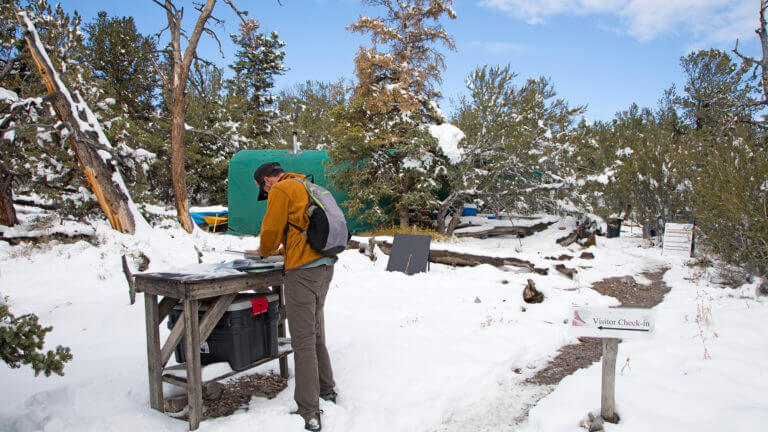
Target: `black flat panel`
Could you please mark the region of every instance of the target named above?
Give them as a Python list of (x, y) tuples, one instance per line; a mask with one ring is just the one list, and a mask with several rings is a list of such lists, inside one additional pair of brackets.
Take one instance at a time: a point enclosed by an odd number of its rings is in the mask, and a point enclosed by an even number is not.
[(410, 275), (421, 272), (426, 272), (428, 268), (428, 261), (431, 237), (430, 236), (403, 234), (395, 233), (394, 240), (386, 270), (389, 271), (400, 271)]

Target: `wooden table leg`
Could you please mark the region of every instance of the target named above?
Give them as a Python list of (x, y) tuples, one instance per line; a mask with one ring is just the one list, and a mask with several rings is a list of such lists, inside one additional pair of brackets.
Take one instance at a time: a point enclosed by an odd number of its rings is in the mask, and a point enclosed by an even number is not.
[[(286, 379), (289, 378), (290, 373), (287, 356), (281, 356), (279, 360), (280, 373), (281, 377)], [(277, 288), (276, 286), (279, 297), (279, 308), (284, 311), (285, 305), (285, 296), (284, 287), (285, 286), (281, 285)], [(281, 316), (280, 320), (278, 324), (278, 338), (282, 338), (286, 337), (286, 320)]]
[(200, 361), (200, 334), (198, 312), (199, 300), (184, 300), (183, 309), (183, 313), (185, 325), (186, 358), (188, 403), (189, 405), (189, 430), (194, 430), (198, 429), (202, 416), (203, 407), (202, 396), (201, 364)]
[(158, 296), (152, 294), (144, 293), (145, 305), (145, 316), (147, 348), (148, 371), (150, 400), (150, 406), (154, 409), (164, 412), (164, 407), (162, 383), (162, 377), (163, 367), (161, 359), (159, 333), (159, 310), (157, 300)]

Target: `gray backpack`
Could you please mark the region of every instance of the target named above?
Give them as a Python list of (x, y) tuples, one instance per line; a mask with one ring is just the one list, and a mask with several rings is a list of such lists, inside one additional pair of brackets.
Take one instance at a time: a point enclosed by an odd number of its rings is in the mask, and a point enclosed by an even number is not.
[(305, 180), (293, 178), (303, 184), (309, 196), (309, 206), (306, 212), (309, 218), (309, 225), (306, 231), (288, 221), (288, 224), (298, 230), (307, 237), (307, 241), (312, 249), (326, 256), (334, 256), (346, 249), (347, 243), (351, 236), (343, 212), (330, 192), (323, 187)]

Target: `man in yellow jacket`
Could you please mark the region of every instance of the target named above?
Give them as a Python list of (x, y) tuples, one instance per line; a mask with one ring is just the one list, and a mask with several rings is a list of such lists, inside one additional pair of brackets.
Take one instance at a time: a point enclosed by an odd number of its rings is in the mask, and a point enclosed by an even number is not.
[[(294, 397), (298, 407), (298, 412), (305, 419), (305, 430), (321, 431), (319, 397), (336, 403), (335, 386), (330, 359), (325, 342), (324, 319), (324, 303), (334, 271), (335, 257), (327, 257), (311, 249), (304, 234), (288, 224), (293, 224), (306, 231), (310, 223), (306, 211), (309, 205), (309, 198), (306, 188), (301, 182), (292, 179), (305, 179), (305, 175), (294, 173), (285, 173), (277, 162), (268, 162), (258, 167), (254, 174), (254, 180), (260, 188), (258, 200), (267, 200), (267, 210), (261, 225), (259, 255), (269, 256), (279, 253), (284, 254), (285, 272), (284, 281), (288, 322), (294, 355), (296, 385)], [(282, 242), (283, 248), (278, 250)]]

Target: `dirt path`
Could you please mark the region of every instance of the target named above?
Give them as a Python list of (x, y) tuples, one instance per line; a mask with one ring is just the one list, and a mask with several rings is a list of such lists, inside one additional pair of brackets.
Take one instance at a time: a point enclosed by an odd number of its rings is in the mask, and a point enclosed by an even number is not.
[[(593, 284), (591, 288), (602, 294), (617, 298), (623, 307), (650, 308), (660, 303), (665, 295), (670, 289), (662, 280), (668, 268), (663, 268), (642, 273), (651, 283), (647, 285), (639, 283), (631, 276), (608, 278)], [(565, 377), (582, 368), (589, 366), (601, 358), (602, 345), (600, 338), (579, 338), (580, 343), (563, 346), (557, 353), (559, 354), (533, 376), (525, 380), (525, 384), (540, 385), (556, 385)], [(518, 417), (519, 421), (527, 418), (527, 409), (525, 415)]]

